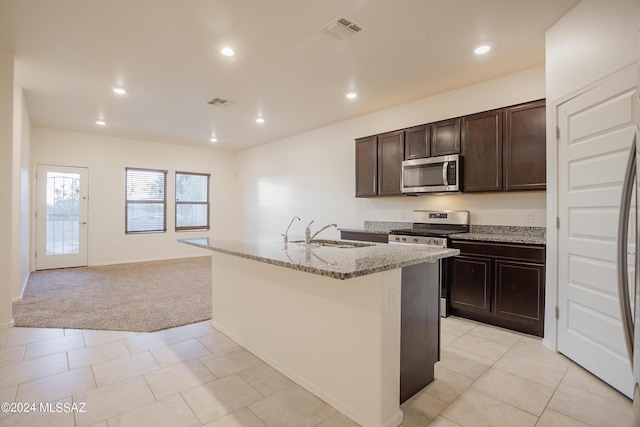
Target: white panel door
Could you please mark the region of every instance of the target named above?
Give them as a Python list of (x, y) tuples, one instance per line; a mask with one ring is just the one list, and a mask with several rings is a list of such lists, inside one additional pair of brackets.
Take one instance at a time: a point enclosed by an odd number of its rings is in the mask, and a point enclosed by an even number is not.
[(37, 185), (36, 236), (37, 245), (36, 256), (36, 270), (84, 266), (88, 265), (87, 243), (88, 170), (84, 168), (44, 165), (38, 165), (37, 172)]
[[(637, 128), (635, 115), (638, 107), (637, 72), (634, 66), (586, 92), (560, 105), (557, 112), (559, 133), (558, 148), (558, 213), (560, 227), (558, 233), (558, 350), (628, 396), (632, 396), (632, 373), (625, 345), (620, 317), (616, 276), (616, 251), (618, 220), (622, 184), (631, 145)], [(635, 244), (635, 218), (630, 224), (630, 246)], [(629, 256), (630, 269), (634, 268), (634, 256)]]

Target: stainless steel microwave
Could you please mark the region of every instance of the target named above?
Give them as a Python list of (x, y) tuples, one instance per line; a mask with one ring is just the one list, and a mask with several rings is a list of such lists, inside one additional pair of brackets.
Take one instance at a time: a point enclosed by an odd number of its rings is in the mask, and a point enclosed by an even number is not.
[(402, 193), (409, 194), (442, 193), (453, 193), (462, 191), (462, 156), (456, 154), (450, 155), (402, 161), (401, 189)]

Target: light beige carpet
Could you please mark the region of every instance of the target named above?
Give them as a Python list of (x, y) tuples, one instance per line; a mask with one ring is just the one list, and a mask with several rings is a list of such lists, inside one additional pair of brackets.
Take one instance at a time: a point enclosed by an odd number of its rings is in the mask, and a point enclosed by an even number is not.
[(16, 326), (29, 327), (116, 330), (149, 332), (206, 320), (212, 318), (211, 257), (202, 257), (104, 266), (38, 271), (31, 274), (21, 301), (13, 304), (13, 315)]

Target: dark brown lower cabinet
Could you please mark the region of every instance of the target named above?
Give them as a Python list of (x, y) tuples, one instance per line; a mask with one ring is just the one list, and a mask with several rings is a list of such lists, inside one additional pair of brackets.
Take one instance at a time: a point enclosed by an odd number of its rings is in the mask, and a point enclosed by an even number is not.
[(461, 254), (451, 259), (449, 263), (449, 281), (451, 314), (539, 336), (543, 336), (544, 322), (545, 246), (466, 241), (452, 241), (450, 247), (460, 249)]
[(544, 307), (544, 279), (545, 269), (544, 265), (523, 262), (501, 261), (497, 260), (495, 264), (496, 270), (496, 281), (495, 310), (496, 316), (516, 322), (528, 325), (539, 325), (541, 336), (542, 332)]
[(388, 243), (388, 233), (378, 233), (354, 231), (341, 231), (341, 240), (348, 240), (365, 241), (383, 243)]
[(455, 286), (451, 286), (451, 305), (456, 308), (482, 313), (490, 313), (491, 309), (490, 301), (492, 284), (491, 281), (491, 268), (492, 260), (479, 257), (472, 257), (462, 255), (454, 257), (450, 261), (450, 265), (452, 269), (452, 278), (455, 278)]

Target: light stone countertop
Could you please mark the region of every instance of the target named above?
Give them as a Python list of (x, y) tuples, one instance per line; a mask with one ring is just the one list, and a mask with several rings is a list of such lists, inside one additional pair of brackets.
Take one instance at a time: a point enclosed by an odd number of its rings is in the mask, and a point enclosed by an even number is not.
[(388, 234), (391, 230), (395, 229), (412, 228), (413, 224), (412, 222), (379, 221), (373, 221), (366, 220), (364, 223), (364, 227), (342, 227), (338, 228), (339, 231), (362, 232), (370, 233), (375, 234)]
[[(478, 225), (471, 225), (471, 229), (469, 233), (462, 233), (449, 236), (454, 240), (462, 240), (526, 244), (541, 245), (546, 245), (546, 227), (520, 226)], [(340, 231), (358, 232), (362, 232), (378, 234), (388, 234), (391, 229), (411, 228), (413, 223), (399, 222), (373, 221), (365, 221), (364, 228), (339, 228)]]
[(461, 240), (513, 243), (541, 245), (546, 245), (546, 228), (542, 227), (512, 226), (472, 225), (469, 233), (463, 233), (450, 236), (451, 240)]
[(427, 262), (432, 262), (459, 254), (459, 250), (428, 247), (418, 247), (414, 245), (378, 244), (366, 242), (352, 242), (362, 247), (342, 248), (323, 246), (308, 247), (292, 241), (297, 239), (291, 238), (286, 246), (280, 236), (271, 237), (224, 239), (200, 238), (190, 238), (178, 239), (178, 242), (210, 250), (278, 266), (343, 280)]
[(502, 243), (513, 243), (537, 245), (546, 245), (546, 239), (534, 236), (514, 234), (494, 233), (475, 233), (463, 233), (450, 236), (450, 240), (480, 241)]

